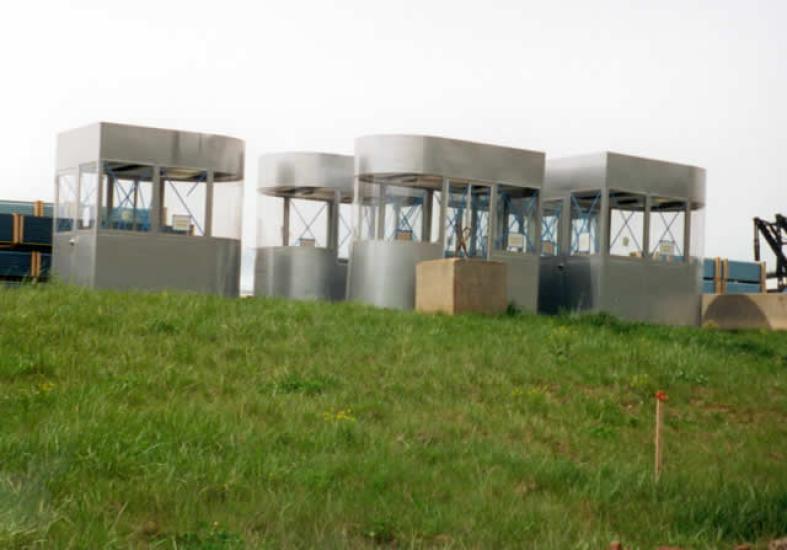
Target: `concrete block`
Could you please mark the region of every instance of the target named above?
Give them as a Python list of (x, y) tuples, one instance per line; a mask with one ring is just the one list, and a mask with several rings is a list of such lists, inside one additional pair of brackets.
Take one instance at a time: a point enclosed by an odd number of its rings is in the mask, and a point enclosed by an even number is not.
[(756, 329), (787, 330), (787, 294), (765, 293), (757, 294), (709, 294), (703, 295), (702, 306), (702, 314), (703, 324), (711, 324), (723, 329)]
[(507, 282), (506, 264), (502, 262), (452, 258), (419, 262), (416, 267), (416, 310), (423, 312), (441, 312), (450, 314), (473, 313), (496, 314), (504, 312), (507, 307)]

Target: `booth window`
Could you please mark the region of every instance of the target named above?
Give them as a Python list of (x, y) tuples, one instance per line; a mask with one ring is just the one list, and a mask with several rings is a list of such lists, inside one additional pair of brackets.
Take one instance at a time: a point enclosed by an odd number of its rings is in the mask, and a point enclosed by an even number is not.
[(453, 182), (449, 182), (449, 192), (446, 207), (446, 243), (445, 256), (450, 257), (459, 256), (478, 257), (487, 257), (487, 241), (489, 225), (490, 187), (484, 185)]
[(570, 255), (591, 255), (600, 253), (600, 237), (599, 233), (602, 196), (600, 191), (571, 193), (571, 236)]
[(329, 203), (324, 201), (290, 198), (289, 203), (289, 225), (288, 246), (317, 247), (323, 248), (328, 246)]
[(518, 187), (499, 185), (497, 193), (497, 211), (495, 239), (495, 249), (504, 251), (522, 253), (536, 253), (538, 237), (538, 191), (534, 189)]
[(610, 191), (609, 198), (609, 251), (610, 255), (643, 258), (645, 207), (645, 196), (626, 192)]
[(161, 231), (180, 235), (205, 236), (205, 215), (206, 209), (208, 172), (174, 168), (163, 168), (161, 172), (160, 179), (162, 203), (161, 208)]
[(385, 219), (384, 240), (422, 241), (424, 237), (424, 210), (428, 194), (426, 190), (416, 188), (391, 185), (385, 185), (383, 189), (385, 194)]
[(285, 245), (284, 240), (284, 198), (260, 193), (257, 197), (257, 247), (277, 247)]
[(361, 181), (356, 183), (359, 187), (359, 191), (356, 195), (356, 210), (358, 218), (358, 239), (363, 240), (373, 240), (377, 238), (377, 228), (379, 212), (381, 201), (381, 195), (382, 185), (378, 183)]
[(79, 204), (78, 229), (94, 229), (96, 224), (96, 211), (98, 195), (98, 177), (97, 168), (95, 163), (81, 165), (79, 168), (80, 184), (80, 197)]
[(650, 254), (654, 260), (666, 262), (681, 262), (685, 260), (684, 242), (686, 207), (686, 201), (659, 197), (653, 197), (650, 212)]
[[(440, 215), (443, 203), (442, 190), (436, 189), (431, 191), (431, 216), (430, 241), (436, 243), (440, 243), (441, 234), (440, 229), (440, 223), (441, 217)], [(437, 185), (441, 185), (441, 181)]]
[(56, 225), (55, 227), (57, 232), (66, 232), (72, 230), (77, 211), (77, 182), (75, 174), (70, 173), (63, 173), (57, 176), (57, 186)]
[(211, 237), (234, 239), (240, 239), (242, 231), (243, 193), (243, 181), (238, 180), (232, 181), (214, 180), (213, 189), (213, 204), (211, 230)]
[(689, 229), (690, 233), (690, 243), (688, 253), (692, 259), (702, 261), (704, 257), (705, 212), (704, 205), (696, 202), (691, 204)]
[(353, 224), (352, 213), (352, 205), (347, 203), (341, 203), (339, 207), (338, 234), (338, 247), (337, 254), (339, 259), (349, 259), (349, 250), (352, 237), (352, 228)]
[(542, 230), (541, 234), (542, 244), (542, 255), (547, 256), (555, 256), (560, 254), (560, 226), (563, 204), (562, 200), (551, 200), (549, 201), (544, 201), (542, 220)]
[(149, 231), (151, 224), (151, 212), (153, 192), (153, 168), (149, 166), (114, 162), (104, 162), (103, 167), (102, 182), (103, 192), (101, 212), (101, 229), (107, 229), (133, 231)]

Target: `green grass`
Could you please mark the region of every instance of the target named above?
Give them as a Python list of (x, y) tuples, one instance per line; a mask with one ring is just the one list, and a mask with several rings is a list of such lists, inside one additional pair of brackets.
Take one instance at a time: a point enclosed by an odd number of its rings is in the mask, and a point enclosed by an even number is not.
[[(251, 299), (231, 300), (191, 295), (94, 292), (54, 285), (0, 291), (0, 547), (94, 548), (111, 547), (200, 548), (272, 547), (465, 547), (604, 548), (615, 538), (636, 549), (668, 544), (697, 548), (720, 548), (787, 535), (787, 334), (738, 333), (625, 324), (605, 316), (546, 318), (529, 315), (444, 317), (376, 310), (352, 304), (320, 304)], [(664, 477), (657, 486), (652, 479), (654, 391), (668, 391)]]

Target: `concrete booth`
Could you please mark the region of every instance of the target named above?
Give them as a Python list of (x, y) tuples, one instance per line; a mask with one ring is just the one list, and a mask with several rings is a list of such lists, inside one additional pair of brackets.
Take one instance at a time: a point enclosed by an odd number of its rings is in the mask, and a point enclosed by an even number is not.
[(69, 283), (98, 288), (163, 290), (170, 289), (239, 296), (244, 162), (244, 141), (229, 137), (174, 130), (150, 128), (102, 122), (59, 134), (57, 141), (53, 268), (59, 278)]
[(428, 260), (458, 257), (503, 261), (506, 266), (506, 298), (518, 307), (532, 312), (537, 308), (540, 238), (540, 198), (544, 169), (544, 153), (437, 137), (410, 135), (374, 135), (358, 138), (355, 145), (355, 164), (353, 236), (348, 282), (348, 299), (390, 308), (411, 309), (415, 304), (416, 264)]
[(544, 226), (539, 302), (539, 309), (547, 314), (562, 310), (604, 311), (625, 319), (677, 325), (696, 325), (700, 322), (704, 233), (705, 171), (697, 167), (612, 153), (549, 160), (546, 165), (543, 212)]
[(307, 152), (294, 152), (262, 155), (259, 160), (258, 205), (258, 245), (255, 269), (255, 295), (303, 299), (341, 300), (345, 298), (348, 253), (350, 241), (350, 227), (353, 173), (353, 160), (352, 156)]

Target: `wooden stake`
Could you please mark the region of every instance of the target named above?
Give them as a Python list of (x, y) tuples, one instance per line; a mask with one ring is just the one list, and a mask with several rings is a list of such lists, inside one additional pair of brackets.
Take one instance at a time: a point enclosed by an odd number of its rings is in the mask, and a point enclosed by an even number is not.
[(660, 478), (662, 470), (663, 436), (664, 403), (667, 399), (666, 394), (662, 391), (658, 391), (655, 396), (656, 400), (655, 438), (655, 481), (658, 482)]

